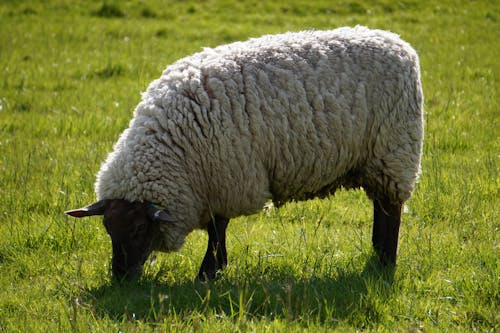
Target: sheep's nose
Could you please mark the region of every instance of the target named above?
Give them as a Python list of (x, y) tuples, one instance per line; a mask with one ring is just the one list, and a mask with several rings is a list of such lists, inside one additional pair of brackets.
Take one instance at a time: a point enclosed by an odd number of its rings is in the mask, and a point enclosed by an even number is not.
[(113, 274), (113, 278), (118, 281), (130, 281), (138, 279), (141, 275), (142, 271), (142, 267), (140, 266), (135, 266), (128, 269), (125, 269), (122, 267), (114, 265), (113, 268), (112, 272)]

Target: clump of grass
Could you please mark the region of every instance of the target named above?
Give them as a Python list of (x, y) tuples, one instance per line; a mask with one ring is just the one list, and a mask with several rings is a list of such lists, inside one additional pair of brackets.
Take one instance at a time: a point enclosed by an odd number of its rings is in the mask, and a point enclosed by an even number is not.
[(117, 64), (108, 64), (103, 68), (99, 70), (96, 70), (93, 74), (98, 77), (102, 79), (106, 79), (114, 77), (118, 77), (124, 75), (126, 71), (126, 69), (123, 65)]
[(103, 3), (99, 9), (92, 12), (92, 14), (99, 17), (108, 18), (120, 18), (125, 16), (125, 14), (120, 8), (118, 5), (114, 4)]
[(366, 13), (366, 9), (363, 5), (359, 3), (352, 2), (347, 5), (347, 7), (349, 12), (353, 14), (362, 14)]
[(27, 7), (22, 10), (22, 14), (27, 15), (36, 15), (37, 13), (38, 12), (34, 9), (30, 7)]
[(162, 29), (158, 29), (155, 33), (155, 36), (159, 38), (167, 37), (168, 33), (167, 29), (163, 28)]
[(153, 18), (157, 17), (157, 16), (156, 12), (155, 12), (148, 7), (144, 7), (141, 11), (141, 16), (145, 18)]

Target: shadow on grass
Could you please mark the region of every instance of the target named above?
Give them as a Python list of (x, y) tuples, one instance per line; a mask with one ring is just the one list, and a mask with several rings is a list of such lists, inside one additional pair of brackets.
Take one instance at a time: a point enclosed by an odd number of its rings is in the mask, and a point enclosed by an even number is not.
[(149, 322), (154, 322), (174, 314), (182, 318), (196, 312), (208, 317), (221, 318), (263, 318), (270, 320), (277, 318), (289, 320), (312, 321), (323, 324), (335, 325), (336, 321), (345, 320), (359, 326), (372, 325), (382, 320), (380, 306), (392, 292), (394, 268), (381, 268), (377, 257), (371, 257), (361, 272), (357, 271), (337, 270), (333, 277), (316, 277), (300, 278), (290, 273), (291, 269), (285, 266), (270, 267), (245, 271), (235, 279), (223, 275), (215, 282), (203, 283), (197, 281), (169, 284), (145, 277), (136, 282), (113, 283), (89, 290), (82, 296), (97, 317), (106, 317), (121, 321), (143, 320)]

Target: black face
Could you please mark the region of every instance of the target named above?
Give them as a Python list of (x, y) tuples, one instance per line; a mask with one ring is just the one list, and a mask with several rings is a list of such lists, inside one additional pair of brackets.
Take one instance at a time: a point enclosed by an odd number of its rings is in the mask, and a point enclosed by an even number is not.
[(104, 224), (108, 233), (111, 237), (113, 250), (112, 263), (112, 269), (114, 277), (120, 280), (126, 278), (131, 278), (141, 275), (143, 264), (149, 255), (158, 245), (161, 242), (162, 236), (160, 228), (160, 224), (165, 223), (171, 223), (177, 221), (171, 215), (148, 202), (130, 202), (125, 200), (113, 199), (105, 199), (82, 208), (66, 211), (65, 213), (78, 218), (97, 215), (104, 215)]
[(105, 212), (103, 221), (107, 231), (111, 238), (113, 254), (112, 259), (112, 270), (114, 277), (120, 280), (126, 278), (132, 278), (140, 276), (144, 263), (154, 248), (156, 239), (159, 234), (159, 224), (153, 221), (148, 215), (149, 204), (143, 203), (132, 203), (122, 200), (113, 200), (109, 204)]

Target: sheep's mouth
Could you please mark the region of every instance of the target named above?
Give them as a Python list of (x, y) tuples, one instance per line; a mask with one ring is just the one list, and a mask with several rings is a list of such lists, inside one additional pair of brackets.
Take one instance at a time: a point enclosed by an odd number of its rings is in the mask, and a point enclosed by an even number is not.
[(150, 252), (146, 251), (139, 260), (132, 260), (127, 262), (126, 258), (121, 258), (114, 256), (112, 260), (112, 272), (113, 278), (119, 281), (130, 280), (137, 280), (142, 275), (143, 269), (144, 264)]
[(143, 270), (143, 266), (142, 264), (138, 264), (133, 266), (126, 269), (120, 266), (113, 265), (112, 274), (113, 272), (113, 278), (119, 281), (128, 281), (137, 280), (142, 274)]

